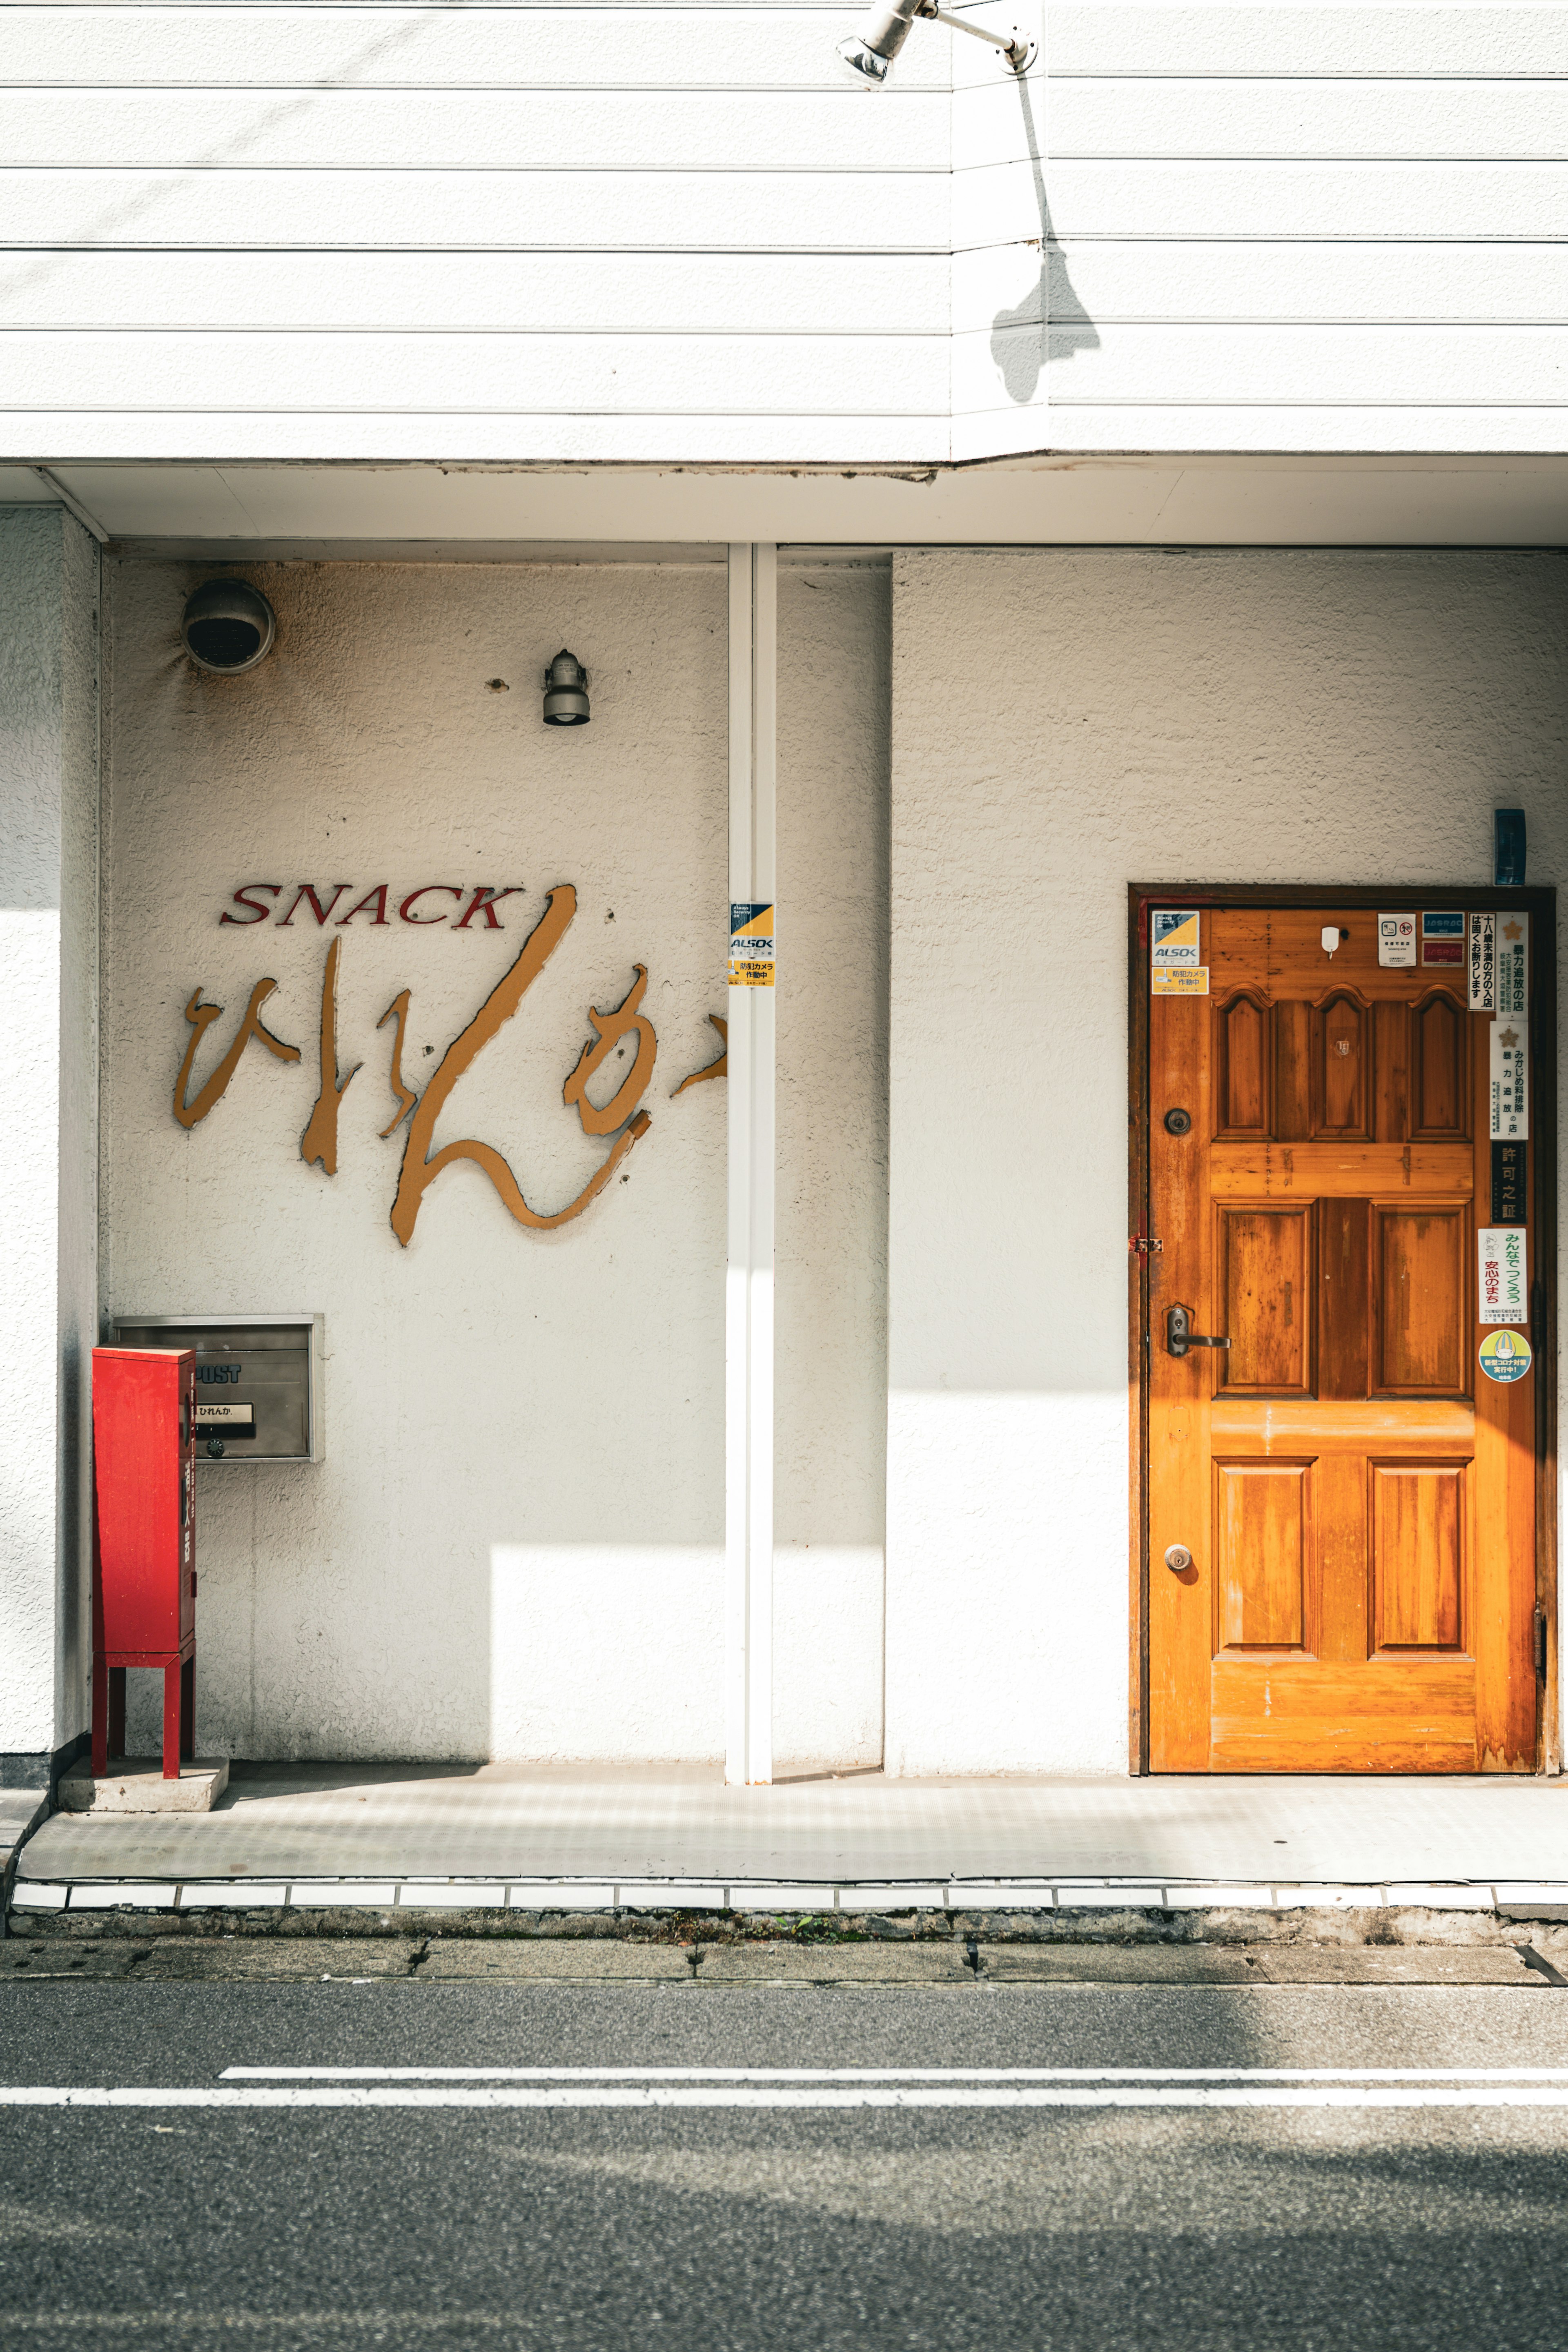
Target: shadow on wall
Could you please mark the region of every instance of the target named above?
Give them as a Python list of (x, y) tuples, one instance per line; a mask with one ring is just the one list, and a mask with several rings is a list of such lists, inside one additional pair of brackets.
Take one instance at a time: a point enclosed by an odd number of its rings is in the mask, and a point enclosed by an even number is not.
[(1018, 405), (1035, 400), (1043, 366), (1073, 357), (1080, 350), (1099, 349), (1101, 338), (1070, 284), (1065, 254), (1055, 245), (1028, 82), (1020, 77), (1017, 86), (1039, 219), (1041, 260), (1037, 279), (1016, 308), (998, 311), (993, 321), (990, 351), (1008, 395)]

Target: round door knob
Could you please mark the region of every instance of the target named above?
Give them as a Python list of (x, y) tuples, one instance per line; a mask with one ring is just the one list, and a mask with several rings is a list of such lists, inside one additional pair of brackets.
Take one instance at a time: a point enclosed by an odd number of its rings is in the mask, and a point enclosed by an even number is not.
[(1190, 1112), (1184, 1108), (1177, 1107), (1168, 1110), (1164, 1116), (1163, 1124), (1168, 1133), (1174, 1137), (1183, 1137), (1189, 1133), (1193, 1123)]
[(1189, 1548), (1178, 1543), (1168, 1547), (1163, 1555), (1165, 1565), (1173, 1572), (1183, 1572), (1193, 1565), (1193, 1555)]

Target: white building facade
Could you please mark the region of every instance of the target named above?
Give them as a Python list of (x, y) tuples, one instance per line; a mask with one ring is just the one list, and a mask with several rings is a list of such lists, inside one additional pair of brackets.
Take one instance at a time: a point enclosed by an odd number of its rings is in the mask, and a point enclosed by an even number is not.
[[(725, 1763), (732, 1774), (1121, 1772), (1148, 1766), (1147, 1267), (1139, 1261), (1134, 886), (1206, 907), (1232, 887), (1447, 902), (1492, 888), (1496, 808), (1525, 812), (1531, 886), (1550, 888), (1566, 858), (1568, 12), (1560, 7), (975, 6), (1035, 47), (1021, 77), (939, 24), (917, 22), (884, 90), (852, 87), (833, 55), (855, 18), (834, 6), (152, 5), (6, 6), (0, 603), (6, 1349), (0, 1433), (0, 1774), (28, 1786), (76, 1749), (90, 1704), (91, 1349), (134, 1316), (321, 1318), (319, 1460), (205, 1460), (198, 1483), (198, 1747), (239, 1757)], [(1534, 1764), (1556, 1769), (1554, 1042), (1538, 981), (1534, 1190), (1542, 1685)], [(181, 640), (186, 598), (224, 577), (267, 597), (278, 640), (253, 671), (205, 673)], [(533, 939), (549, 957), (419, 1130), (419, 1097)], [(776, 903), (777, 988), (726, 986), (728, 908)], [(587, 667), (591, 724), (543, 726), (543, 667), (564, 646)], [(132, 1695), (131, 1747), (156, 1745), (152, 1687)], [(251, 1005), (264, 1029), (217, 1079)]]

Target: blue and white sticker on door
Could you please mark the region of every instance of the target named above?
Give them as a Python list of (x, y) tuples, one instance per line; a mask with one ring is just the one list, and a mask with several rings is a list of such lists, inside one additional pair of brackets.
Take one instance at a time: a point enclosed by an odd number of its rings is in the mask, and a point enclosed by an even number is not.
[(1463, 967), (1466, 961), (1466, 917), (1462, 910), (1423, 911), (1421, 915), (1421, 961), (1424, 965), (1448, 964)]
[(1152, 909), (1150, 937), (1152, 993), (1162, 994), (1208, 995), (1208, 970), (1202, 962), (1201, 916), (1197, 909)]

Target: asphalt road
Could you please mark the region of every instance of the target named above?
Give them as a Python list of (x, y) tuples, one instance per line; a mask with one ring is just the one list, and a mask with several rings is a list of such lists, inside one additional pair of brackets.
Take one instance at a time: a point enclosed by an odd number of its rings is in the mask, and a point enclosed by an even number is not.
[[(868, 2347), (1194, 2352), (1411, 2352), (1475, 2345), (1555, 2352), (1568, 2340), (1568, 1993), (1515, 1989), (1052, 1986), (916, 1990), (392, 1982), (132, 1984), (52, 1981), (0, 1987), (0, 2338), (11, 2347), (585, 2347), (585, 2352), (868, 2352)], [(15, 2088), (117, 2090), (144, 2105), (16, 2105)], [(370, 2093), (394, 2105), (264, 2105)], [(434, 2069), (565, 2070), (453, 2079)], [(227, 2074), (233, 2068), (306, 2070), (293, 2078)], [(347, 2084), (323, 2070), (373, 2069)]]

